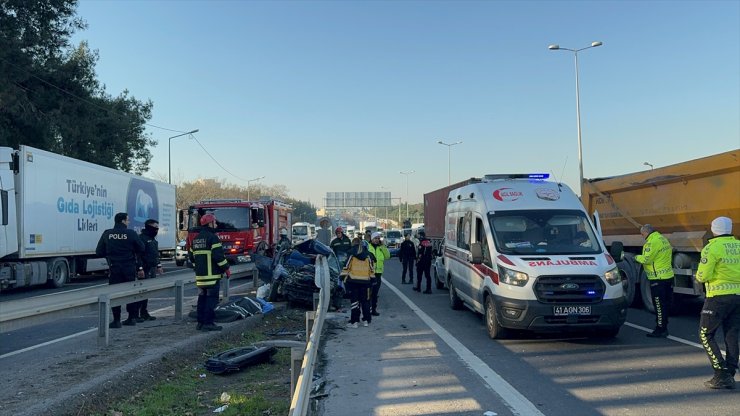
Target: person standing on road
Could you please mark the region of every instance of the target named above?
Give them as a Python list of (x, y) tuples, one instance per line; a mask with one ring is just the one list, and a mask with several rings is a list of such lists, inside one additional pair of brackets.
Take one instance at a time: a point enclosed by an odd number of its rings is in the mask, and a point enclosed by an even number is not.
[(648, 337), (663, 338), (668, 336), (668, 314), (672, 297), (672, 290), (674, 274), (672, 266), (672, 248), (667, 239), (658, 232), (649, 224), (645, 224), (640, 229), (641, 234), (646, 241), (643, 247), (642, 254), (635, 257), (635, 261), (642, 264), (647, 278), (650, 283), (650, 288), (656, 316), (656, 326), (653, 332), (647, 334)]
[(381, 280), (384, 268), (384, 264), (385, 260), (391, 258), (390, 253), (386, 246), (381, 241), (381, 232), (375, 232), (371, 234), (371, 241), (368, 250), (374, 257), (375, 271), (374, 269), (375, 278), (372, 285), (371, 298), (371, 315), (376, 317), (380, 315), (377, 309), (378, 298), (382, 280)]
[(197, 305), (197, 317), (198, 323), (195, 329), (206, 331), (218, 331), (223, 327), (215, 325), (215, 309), (218, 304), (220, 285), (220, 279), (224, 273), (228, 279), (230, 275), (229, 264), (225, 257), (222, 245), (219, 238), (214, 231), (216, 227), (216, 216), (210, 213), (206, 213), (200, 219), (201, 228), (199, 233), (192, 241), (189, 254), (190, 260), (194, 266), (196, 278), (196, 285), (199, 290)]
[[(140, 237), (144, 245), (144, 250), (140, 257), (140, 264), (143, 269), (144, 274), (143, 278), (154, 278), (158, 275), (164, 274), (160, 259), (158, 247), (158, 242), (155, 238), (158, 233), (159, 227), (159, 222), (153, 219), (149, 219), (145, 221), (144, 228), (141, 230)], [(148, 298), (138, 302), (138, 312), (136, 318), (136, 322), (143, 322), (147, 320), (151, 321), (157, 319), (148, 313)]]
[(316, 240), (327, 246), (329, 246), (331, 239), (331, 225), (330, 221), (326, 218), (322, 218), (319, 223), (320, 227), (317, 231)]
[(360, 321), (360, 313), (362, 313), (363, 326), (367, 327), (371, 323), (372, 317), (370, 309), (370, 302), (372, 282), (375, 277), (372, 256), (367, 249), (361, 242), (361, 239), (358, 237), (353, 240), (346, 266), (342, 272), (347, 289), (350, 295), (351, 304), (350, 319), (347, 326), (351, 328), (357, 328)]
[(430, 270), (434, 251), (431, 241), (425, 237), (425, 231), (418, 231), (419, 239), (419, 244), (416, 267), (417, 267), (417, 279), (416, 284), (413, 290), (417, 291), (421, 291), (421, 284), (422, 274), (424, 274), (426, 279), (426, 289), (421, 293), (428, 294), (432, 294), (431, 285), (431, 274)]
[(335, 231), (336, 237), (330, 242), (330, 247), (334, 252), (341, 265), (344, 264), (348, 260), (348, 256), (352, 246), (352, 241), (344, 233), (343, 227), (338, 226)]
[[(695, 279), (705, 284), (706, 296), (699, 323), (699, 334), (701, 342), (708, 355), (714, 374), (713, 378), (703, 383), (709, 389), (735, 389), (734, 375), (738, 368), (738, 358), (740, 351), (738, 340), (740, 329), (740, 242), (732, 234), (732, 220), (727, 217), (719, 217), (711, 222), (711, 231), (714, 236), (702, 250), (700, 262)], [(715, 336), (720, 327), (724, 333), (726, 355), (724, 360)]]
[(408, 283), (413, 285), (414, 279), (413, 274), (414, 262), (416, 255), (416, 249), (414, 244), (410, 238), (410, 234), (406, 233), (404, 236), (404, 241), (401, 243), (398, 254), (400, 260), (402, 264), (402, 284), (407, 284), (406, 280), (407, 270), (409, 278)]
[[(127, 213), (117, 213), (114, 217), (114, 228), (103, 231), (96, 248), (96, 256), (106, 258), (109, 268), (109, 285), (135, 281), (137, 277), (137, 257), (143, 253), (144, 245), (134, 230), (128, 229), (129, 218)], [(121, 322), (121, 306), (112, 307), (113, 321), (109, 324), (109, 328), (119, 328), (123, 325), (131, 326), (135, 325), (138, 314), (139, 302), (134, 302), (126, 305), (128, 317), (125, 321)], [(144, 277), (144, 272), (141, 268), (138, 273), (139, 278)]]
[(288, 230), (285, 228), (281, 228), (279, 234), (279, 240), (277, 243), (276, 247), (277, 252), (285, 251), (291, 249), (292, 245), (291, 241), (288, 237)]

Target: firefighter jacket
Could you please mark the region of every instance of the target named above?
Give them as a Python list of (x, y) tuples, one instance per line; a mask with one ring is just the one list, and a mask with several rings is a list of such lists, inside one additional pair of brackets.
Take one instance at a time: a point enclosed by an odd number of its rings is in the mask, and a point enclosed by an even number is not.
[(196, 287), (212, 287), (221, 277), (222, 273), (229, 269), (229, 264), (225, 257), (221, 242), (216, 234), (210, 227), (204, 226), (196, 237), (192, 241), (189, 253), (190, 259), (194, 266), (196, 278)]
[(635, 257), (635, 260), (643, 265), (646, 275), (649, 280), (657, 280), (672, 279), (674, 275), (672, 267), (672, 248), (668, 240), (657, 231), (653, 231), (647, 238), (643, 248), (642, 254)]
[(421, 238), (419, 243), (418, 256), (418, 263), (424, 265), (431, 265), (433, 257), (433, 248), (432, 244), (430, 240), (425, 238)]
[(352, 247), (350, 239), (343, 233), (342, 236), (333, 239), (330, 244), (330, 248), (334, 251), (334, 253), (338, 255), (341, 253), (348, 253)]
[(140, 238), (144, 245), (144, 250), (140, 257), (142, 266), (146, 272), (154, 268), (161, 266), (160, 262), (158, 246), (158, 241), (144, 230), (141, 231)]
[(701, 258), (696, 277), (698, 281), (705, 283), (706, 293), (706, 297), (712, 297), (718, 295), (740, 295), (740, 242), (731, 235), (722, 235), (711, 239), (701, 252)]
[(414, 260), (416, 257), (416, 248), (413, 241), (409, 239), (410, 240), (404, 240), (400, 245), (399, 251), (398, 255), (401, 260), (407, 259)]
[(375, 274), (382, 274), (384, 270), (384, 260), (391, 258), (390, 253), (387, 247), (382, 243), (376, 246), (371, 243), (367, 248), (370, 254), (374, 255), (375, 261)]
[(100, 238), (96, 248), (96, 255), (102, 258), (106, 258), (109, 265), (128, 264), (136, 264), (137, 260), (137, 256), (144, 252), (144, 245), (135, 231), (127, 228), (125, 224), (121, 223), (116, 223), (112, 229), (108, 229), (104, 231)]

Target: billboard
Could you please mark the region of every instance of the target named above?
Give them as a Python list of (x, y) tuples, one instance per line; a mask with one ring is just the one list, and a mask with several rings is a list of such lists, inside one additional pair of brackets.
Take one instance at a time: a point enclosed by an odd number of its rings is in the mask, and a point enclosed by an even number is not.
[(327, 192), (325, 200), (325, 208), (352, 208), (375, 207), (391, 207), (391, 192)]

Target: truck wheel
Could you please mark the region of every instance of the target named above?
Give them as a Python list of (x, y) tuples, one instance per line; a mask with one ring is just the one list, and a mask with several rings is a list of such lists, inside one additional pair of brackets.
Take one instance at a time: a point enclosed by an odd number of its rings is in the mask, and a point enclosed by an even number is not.
[(51, 265), (49, 269), (49, 279), (48, 281), (50, 285), (55, 288), (61, 288), (67, 281), (69, 277), (69, 268), (67, 262), (64, 258), (56, 258), (50, 262)]
[(452, 310), (458, 310), (462, 308), (462, 300), (458, 296), (456, 292), (455, 288), (452, 282), (451, 277), (448, 283), (449, 293), (449, 303)]
[(496, 314), (495, 304), (491, 295), (486, 297), (485, 306), (485, 316), (486, 326), (488, 334), (491, 339), (501, 339), (505, 338), (506, 334), (506, 329), (501, 326)]
[(635, 303), (639, 303), (639, 299), (636, 299), (636, 288), (638, 281), (637, 268), (632, 257), (626, 257), (623, 261), (619, 263), (619, 267), (620, 271), (626, 279), (628, 283), (626, 289), (625, 298), (628, 306), (639, 306)]
[(645, 310), (651, 313), (655, 314), (655, 309), (652, 298), (649, 281), (646, 276), (644, 270), (641, 270), (639, 276), (641, 297)]
[(444, 289), (445, 286), (444, 283), (440, 278), (437, 270), (435, 266), (434, 272), (434, 276), (436, 288), (440, 290)]

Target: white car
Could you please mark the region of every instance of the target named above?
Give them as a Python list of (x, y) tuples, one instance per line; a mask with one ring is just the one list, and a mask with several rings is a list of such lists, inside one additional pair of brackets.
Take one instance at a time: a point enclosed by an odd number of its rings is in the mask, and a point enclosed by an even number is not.
[(186, 248), (186, 240), (182, 240), (178, 242), (175, 251), (175, 261), (177, 266), (182, 266), (186, 263), (188, 255)]

